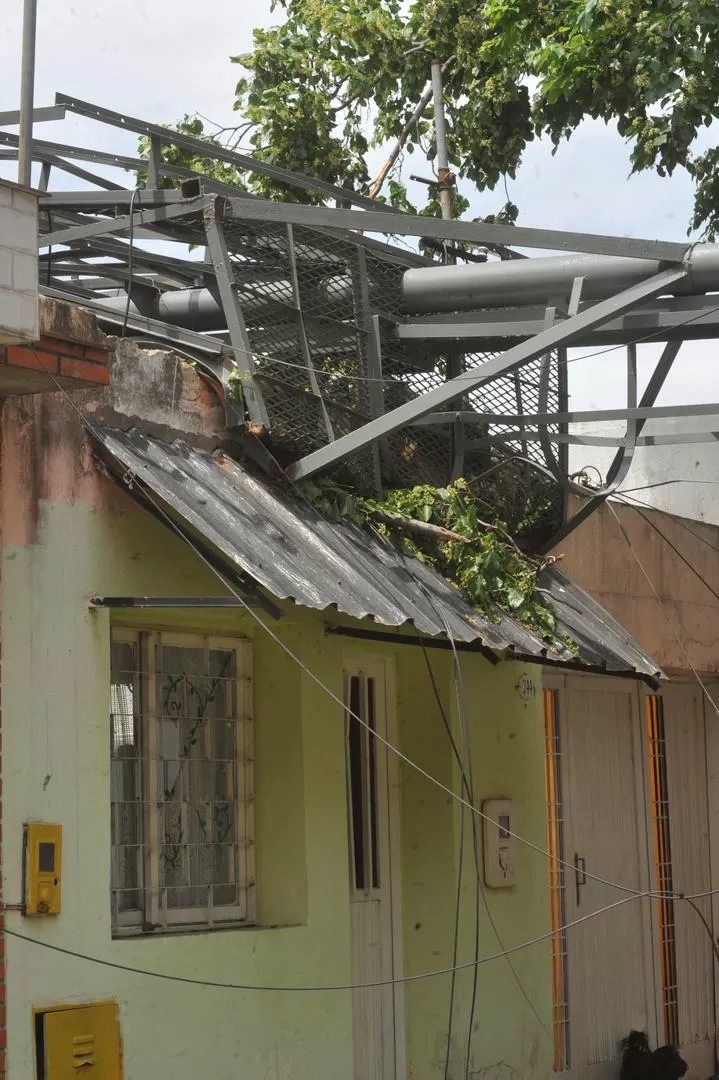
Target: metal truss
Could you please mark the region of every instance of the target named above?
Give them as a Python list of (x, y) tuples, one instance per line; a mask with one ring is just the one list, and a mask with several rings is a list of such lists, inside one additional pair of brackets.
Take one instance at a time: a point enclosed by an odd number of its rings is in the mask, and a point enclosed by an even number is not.
[[(655, 407), (654, 403), (684, 340), (719, 335), (719, 247), (439, 219), (403, 214), (357, 193), (59, 93), (54, 106), (34, 110), (34, 122), (59, 121), (73, 113), (136, 135), (148, 142), (147, 156), (118, 155), (63, 143), (34, 140), (31, 149), (40, 172), (40, 282), (44, 294), (88, 305), (108, 331), (174, 347), (197, 361), (225, 390), (228, 429), (248, 429), (268, 444), (292, 481), (328, 473), (369, 491), (476, 476), (486, 498), (530, 546), (546, 548), (572, 529), (622, 484), (637, 446), (715, 438), (711, 430), (642, 436), (647, 420), (673, 416), (715, 417), (719, 406)], [(613, 410), (570, 412), (567, 405), (566, 349), (624, 345), (627, 350), (626, 406)], [(240, 178), (260, 174), (304, 196), (309, 192), (328, 205), (270, 201), (163, 159), (169, 145), (235, 167)], [(563, 512), (566, 492), (589, 493), (567, 476), (567, 447), (574, 443), (617, 447), (607, 478), (569, 522)], [(575, 254), (445, 267), (396, 242), (398, 237), (486, 247), (505, 254), (508, 247)], [(644, 395), (637, 399), (636, 345), (645, 339), (666, 344)], [(570, 424), (624, 419), (626, 431), (618, 438), (570, 432)], [(90, 184), (91, 190), (49, 190), (58, 172)], [(0, 130), (0, 159), (17, 156), (18, 137)], [(0, 127), (18, 124), (18, 113), (0, 113)], [(128, 186), (127, 171), (146, 177), (137, 187)]]

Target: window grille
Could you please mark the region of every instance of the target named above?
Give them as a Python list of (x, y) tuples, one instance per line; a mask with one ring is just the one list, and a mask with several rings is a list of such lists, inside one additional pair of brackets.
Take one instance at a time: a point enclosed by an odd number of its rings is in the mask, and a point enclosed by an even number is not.
[(112, 856), (111, 889), (114, 932), (145, 932), (252, 922), (254, 917), (251, 683), (251, 646), (246, 640), (118, 630), (113, 634), (111, 664), (111, 808)]

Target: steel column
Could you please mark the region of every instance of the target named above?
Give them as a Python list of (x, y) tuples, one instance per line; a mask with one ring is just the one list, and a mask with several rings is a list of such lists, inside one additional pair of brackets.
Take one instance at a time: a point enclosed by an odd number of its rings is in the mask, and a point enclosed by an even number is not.
[(24, 0), (23, 17), (21, 82), (18, 175), (18, 182), (27, 187), (31, 187), (32, 177), (32, 145), (35, 69), (36, 31), (37, 15), (37, 0)]
[(268, 416), (261, 392), (254, 379), (255, 371), (254, 357), (235, 283), (232, 266), (222, 225), (216, 215), (215, 199), (205, 213), (204, 218), (207, 247), (212, 257), (219, 293), (234, 353), (234, 360), (241, 377), (241, 390), (249, 418), (253, 426), (263, 432), (270, 428)]

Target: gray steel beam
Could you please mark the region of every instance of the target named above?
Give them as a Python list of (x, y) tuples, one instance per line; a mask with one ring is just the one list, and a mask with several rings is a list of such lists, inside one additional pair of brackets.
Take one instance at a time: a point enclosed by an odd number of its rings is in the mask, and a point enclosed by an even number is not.
[[(66, 161), (62, 158), (37, 148), (37, 141), (33, 141), (33, 159), (41, 163), (45, 167), (53, 167), (63, 172), (88, 182), (106, 190), (126, 190), (120, 185), (107, 179)], [(14, 149), (0, 150), (0, 158), (17, 160), (18, 152)]]
[[(635, 447), (640, 444), (640, 434), (646, 422), (645, 418), (627, 419), (627, 439), (623, 448), (619, 449), (609, 468), (604, 488), (575, 512), (549, 540), (543, 548), (543, 552), (549, 550), (575, 529), (606, 501), (607, 497), (619, 488), (629, 470)], [(638, 408), (642, 409), (652, 406), (668, 375), (681, 346), (681, 341), (670, 342), (666, 344), (640, 400)], [(633, 374), (634, 386), (632, 392), (636, 393), (636, 369)], [(636, 407), (636, 400), (628, 401), (629, 407)]]
[[(195, 261), (149, 251), (143, 248), (135, 247), (133, 264), (154, 269), (160, 273), (171, 271), (191, 281), (205, 277), (209, 283), (215, 283), (211, 264), (203, 261)], [(54, 254), (54, 259), (66, 259), (72, 255), (78, 258), (96, 258), (100, 255), (116, 258), (123, 264), (127, 265), (128, 243), (110, 236), (75, 241), (68, 245), (69, 250)], [(49, 259), (49, 252), (39, 254), (40, 263)]]
[(269, 430), (270, 423), (260, 388), (254, 379), (255, 371), (254, 354), (246, 327), (243, 313), (236, 286), (231, 262), (222, 225), (216, 216), (214, 198), (204, 213), (206, 245), (213, 262), (217, 285), (234, 354), (235, 363), (240, 374), (242, 395), (250, 421), (261, 431)]
[[(126, 170), (145, 169), (146, 163), (143, 159), (120, 155), (41, 140), (33, 140), (33, 155), (39, 150), (57, 154), (61, 156), (102, 164)], [(19, 137), (8, 132), (0, 131), (0, 144), (17, 147), (19, 143)]]
[[(679, 445), (710, 442), (719, 442), (719, 429), (708, 427), (702, 431), (677, 432), (639, 437), (635, 440), (628, 436), (600, 436), (554, 433), (548, 433), (546, 437), (553, 443), (589, 446), (624, 448), (670, 445)], [(468, 443), (468, 449), (477, 449), (496, 444), (525, 441), (532, 442), (539, 442), (541, 437), (537, 432), (523, 434), (520, 430), (493, 435)], [(581, 493), (595, 495), (591, 489), (583, 489)], [(596, 497), (604, 501), (607, 495), (600, 494)], [(558, 541), (555, 535), (552, 540), (553, 547)], [(719, 410), (715, 417), (719, 423)], [(571, 518), (568, 524), (572, 524), (575, 518)]]
[(602, 423), (632, 419), (650, 420), (677, 417), (687, 417), (719, 414), (719, 403), (706, 404), (623, 408), (604, 410), (566, 411), (526, 414), (489, 413), (470, 411), (450, 411), (430, 414), (418, 420), (414, 426), (427, 426), (452, 423), (458, 419), (465, 423), (500, 425), (523, 424), (530, 426), (543, 424), (548, 425), (575, 423)]
[[(71, 111), (113, 126), (178, 146), (205, 157), (223, 161), (240, 169), (256, 173), (306, 192), (313, 191), (335, 200), (369, 208), (376, 206), (376, 202), (368, 197), (320, 180), (258, 160), (253, 157), (213, 145), (209, 146), (206, 141), (182, 134), (161, 126), (145, 122), (136, 118), (121, 114), (57, 92), (55, 101)], [(401, 216), (399, 212), (392, 212), (393, 216)]]
[[(126, 171), (146, 171), (148, 162), (142, 158), (117, 155), (102, 151), (42, 140), (33, 139), (33, 157), (38, 160), (42, 160), (41, 155), (53, 154), (60, 158), (68, 158), (100, 164)], [(199, 174), (188, 168), (162, 162), (160, 170), (161, 175), (182, 180), (196, 180)], [(205, 189), (219, 192), (237, 197), (239, 192), (238, 188), (214, 180), (209, 177), (202, 177)], [(18, 136), (0, 130), (0, 145), (18, 148)], [(99, 178), (95, 180), (101, 187), (109, 183)], [(127, 190), (124, 186), (113, 185), (119, 190)], [(251, 198), (248, 193), (244, 197)]]
[[(66, 110), (64, 106), (58, 105), (53, 106), (39, 107), (33, 109), (32, 114), (32, 120), (34, 124), (64, 119), (66, 115)], [(20, 124), (21, 118), (21, 114), (20, 110), (11, 110), (7, 111), (0, 111), (0, 126), (15, 126)]]
[[(610, 255), (657, 261), (682, 262), (690, 248), (688, 244), (521, 227), (461, 221), (450, 221), (434, 218), (372, 210), (361, 212), (262, 200), (230, 199), (231, 213), (238, 220), (256, 220), (296, 224), (310, 227), (347, 229), (478, 243), (497, 243), (538, 248)], [(503, 265), (521, 266), (534, 260), (519, 260)]]
[(52, 192), (40, 197), (39, 203), (40, 209), (69, 209), (89, 213), (116, 207), (128, 208), (133, 201), (133, 196), (141, 198), (141, 205), (146, 208), (190, 201), (177, 189), (140, 189), (139, 196), (135, 195), (135, 191), (124, 188), (119, 188), (111, 191), (74, 191)]
[[(683, 340), (719, 337), (719, 298), (713, 295), (683, 296), (659, 298), (595, 330), (575, 343), (575, 347), (591, 347), (595, 345), (621, 345), (634, 341), (639, 344), (645, 339), (660, 342), (677, 337)], [(399, 322), (396, 328), (397, 339), (405, 343), (434, 343), (438, 351), (455, 341), (468, 348), (473, 346), (478, 349), (507, 348), (516, 342), (530, 338), (542, 330), (544, 322), (544, 307), (488, 309), (456, 315), (440, 313)], [(591, 304), (580, 304), (580, 312), (590, 309)]]
[[(117, 217), (111, 217), (96, 219), (85, 225), (80, 225), (41, 235), (38, 240), (40, 248), (66, 243), (95, 236), (120, 232), (132, 228), (137, 232), (144, 225), (179, 218), (203, 211), (213, 201), (211, 196), (202, 196), (197, 198), (167, 205), (160, 205), (155, 208)], [(142, 205), (139, 198), (137, 204)]]
[(408, 425), (425, 415), (534, 359), (559, 346), (571, 344), (577, 336), (629, 310), (641, 302), (666, 290), (682, 279), (686, 270), (665, 271), (646, 281), (597, 304), (591, 308), (545, 330), (533, 338), (431, 390), (424, 394), (311, 454), (290, 466), (287, 471), (291, 479), (298, 480), (324, 469), (379, 438)]

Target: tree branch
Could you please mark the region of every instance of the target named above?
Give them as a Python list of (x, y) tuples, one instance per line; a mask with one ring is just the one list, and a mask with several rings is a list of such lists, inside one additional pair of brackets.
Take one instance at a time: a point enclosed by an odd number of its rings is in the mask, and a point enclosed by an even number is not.
[(379, 523), (395, 529), (419, 536), (424, 539), (446, 542), (453, 542), (466, 544), (472, 541), (467, 537), (432, 523), (389, 513), (381, 510), (372, 508), (368, 510), (368, 516), (373, 520)]
[[(431, 85), (425, 91), (409, 119), (402, 129), (398, 138), (385, 164), (379, 174), (370, 193), (370, 198), (376, 198), (380, 191), (389, 172), (399, 156), (409, 136), (424, 112), (432, 97), (432, 89)], [(442, 69), (443, 75), (449, 68), (456, 58), (452, 56), (443, 64)]]

